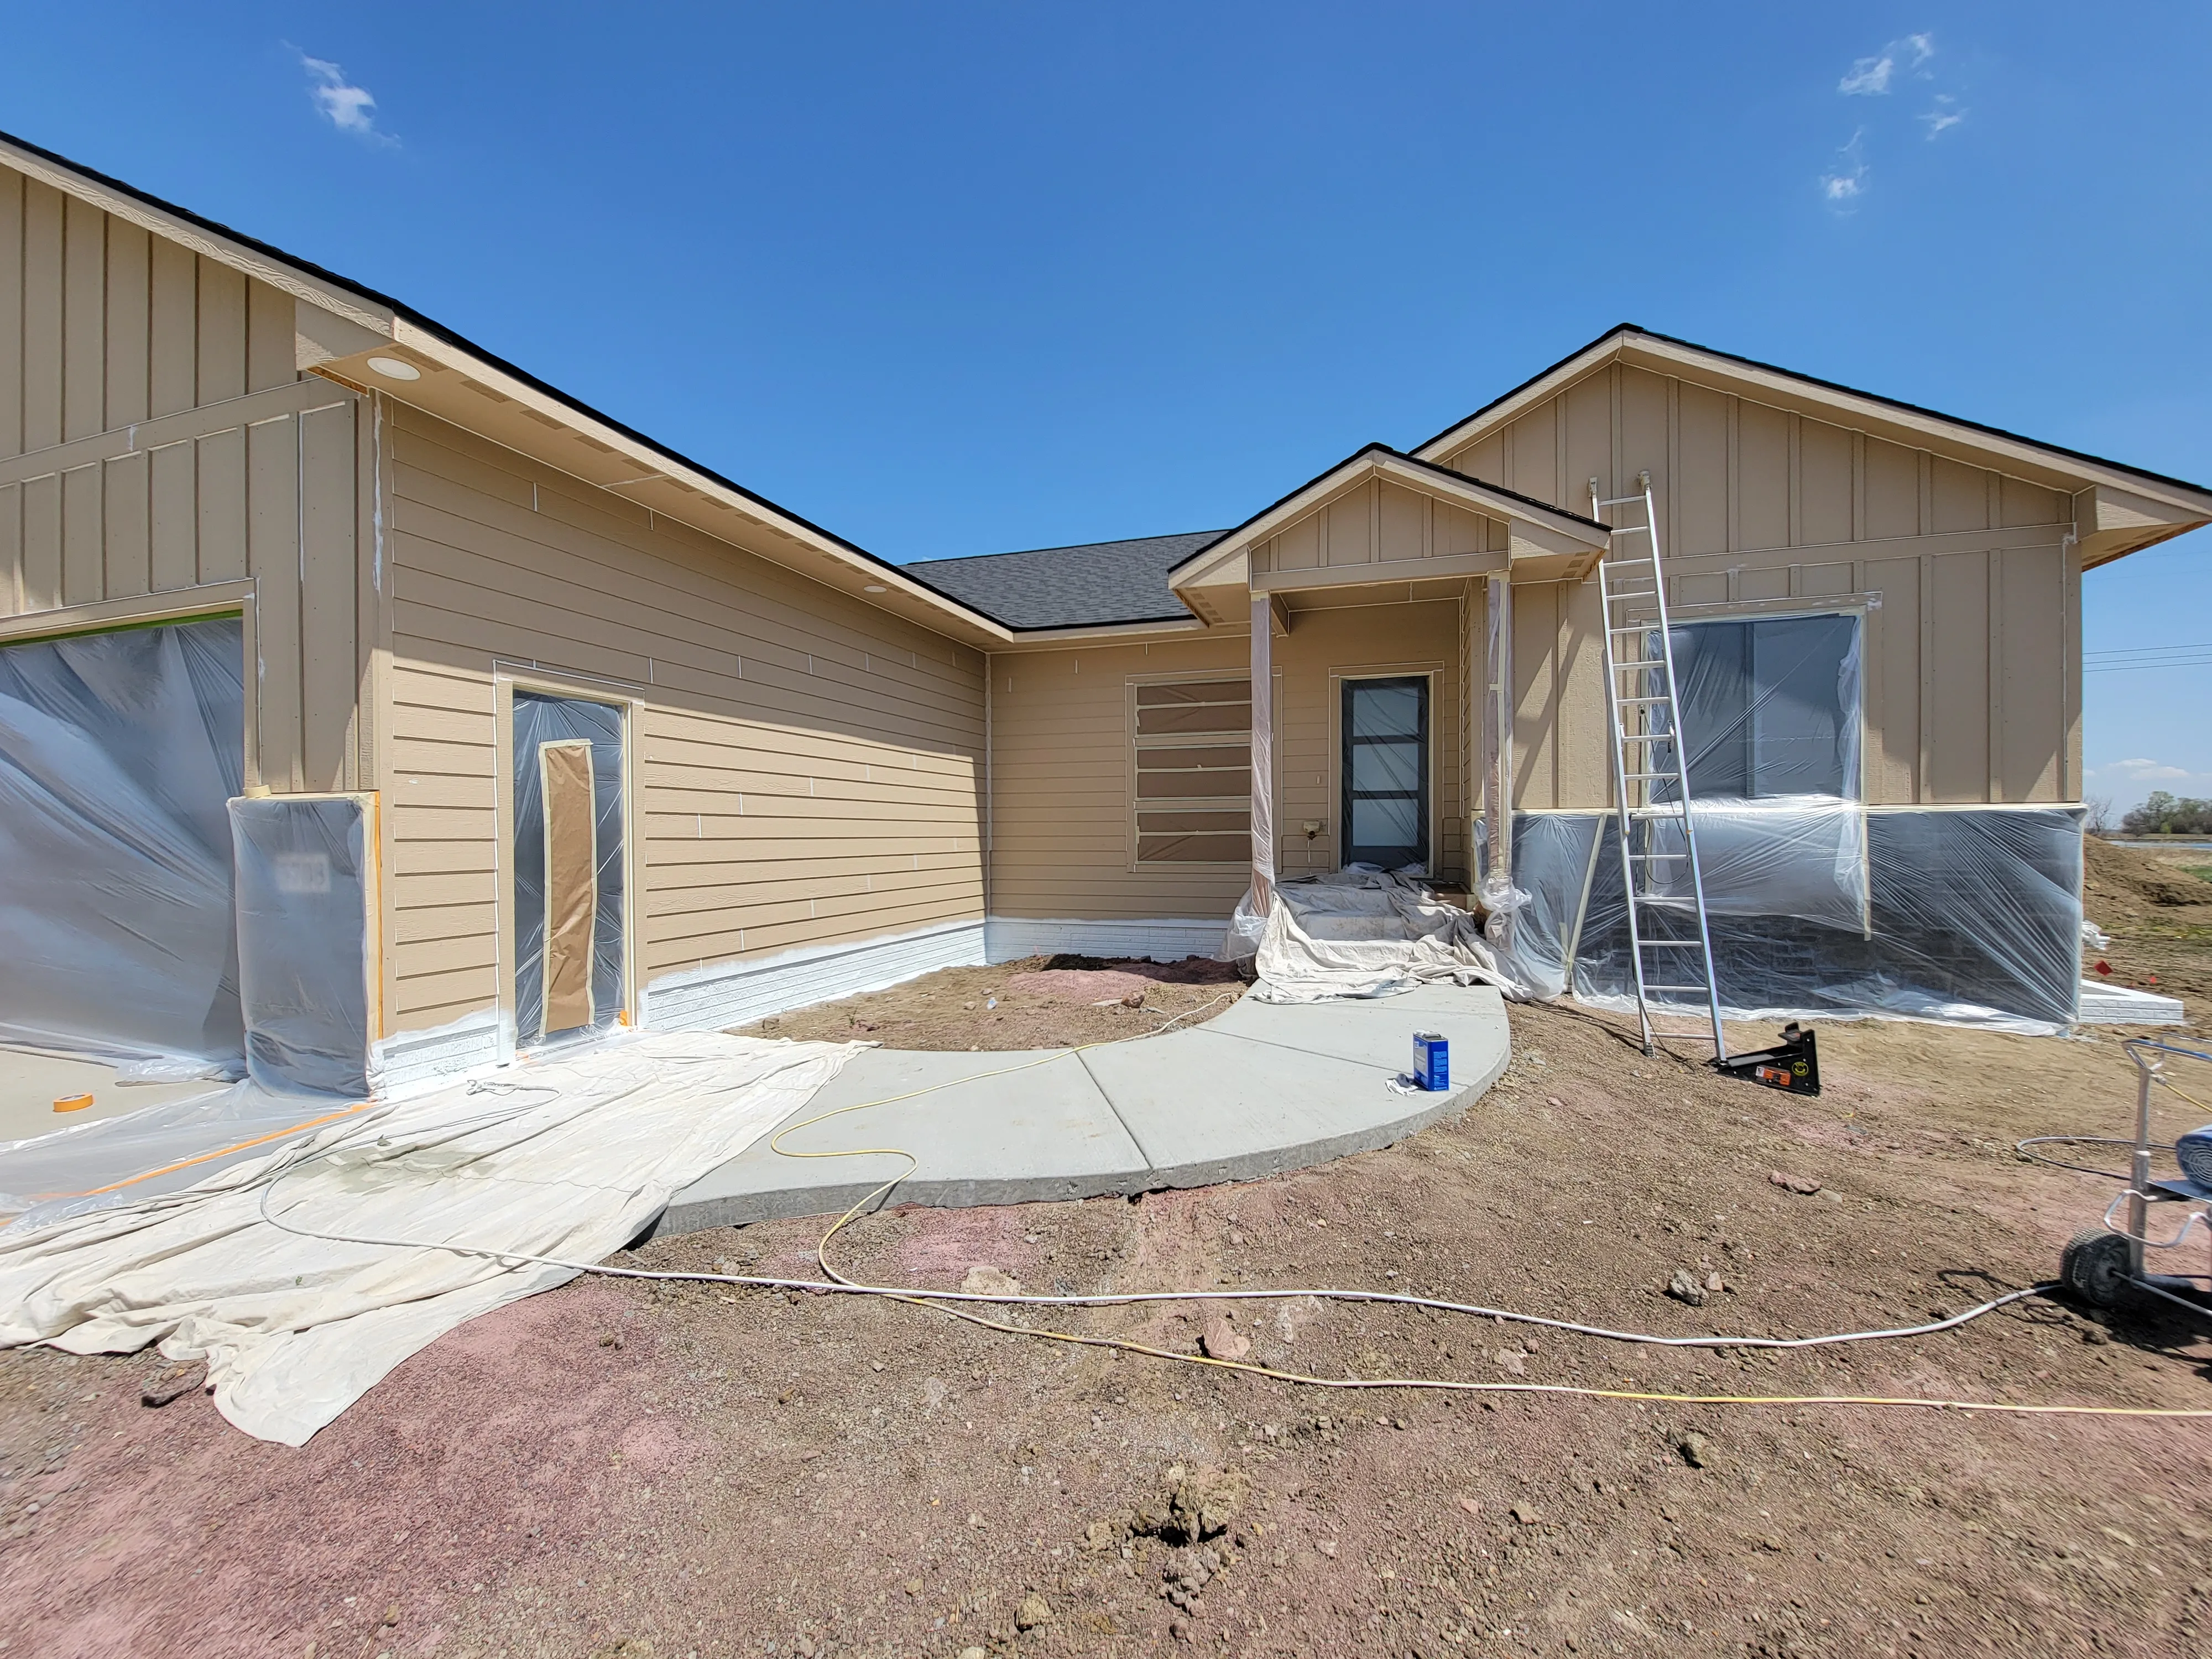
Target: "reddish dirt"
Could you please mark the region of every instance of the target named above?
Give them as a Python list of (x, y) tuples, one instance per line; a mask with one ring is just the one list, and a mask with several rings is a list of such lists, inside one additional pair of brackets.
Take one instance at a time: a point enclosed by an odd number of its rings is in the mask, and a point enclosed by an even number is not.
[[(1226, 1010), (1243, 992), (1234, 968), (1201, 957), (1170, 963), (1057, 956), (1034, 957), (991, 966), (943, 969), (896, 987), (766, 1019), (739, 1029), (750, 1034), (837, 1041), (862, 1036), (902, 1049), (994, 1051), (1073, 1046), (1131, 1039), (1202, 1023)], [(1140, 1006), (1125, 1006), (1124, 999), (1140, 992)]]
[[(301, 1451), (259, 1444), (228, 1428), (197, 1393), (157, 1412), (137, 1404), (151, 1360), (0, 1354), (0, 1637), (9, 1655), (637, 1656), (1307, 1655), (2199, 1653), (2212, 1630), (2203, 1422), (1326, 1390), (977, 1329), (917, 1309), (825, 1295), (585, 1281), (481, 1320), (415, 1358)], [(1514, 1066), (1474, 1109), (1397, 1146), (1268, 1182), (1143, 1199), (866, 1217), (838, 1245), (861, 1274), (949, 1288), (984, 1264), (1042, 1289), (1287, 1285), (1407, 1287), (1644, 1330), (1803, 1333), (1910, 1322), (2049, 1276), (2065, 1238), (2102, 1211), (2113, 1183), (2021, 1161), (2010, 1144), (2029, 1133), (2120, 1133), (2133, 1088), (2118, 1046), (1879, 1024), (1820, 1028), (1826, 1095), (1792, 1099), (1637, 1052), (1601, 1020), (1546, 1007), (1514, 1010)], [(1413, 1374), (1734, 1395), (1869, 1394), (2140, 1406), (2212, 1407), (2212, 1340), (2188, 1319), (2030, 1301), (1942, 1337), (1772, 1356), (1650, 1349), (1413, 1310), (1300, 1300), (1240, 1313), (1233, 1328), (1259, 1362), (1341, 1378)], [(792, 1272), (808, 1261), (821, 1222), (790, 1221), (660, 1242), (636, 1253), (647, 1266)], [(1155, 1535), (1170, 1467), (1232, 1468), (1250, 1491), (1205, 1557)], [(1200, 1310), (1188, 1304), (1024, 1319), (1196, 1352)], [(1725, 1288), (1695, 1310), (1662, 1294), (1677, 1267), (1719, 1273)], [(1050, 1619), (1017, 1631), (1032, 1595)]]
[(2176, 848), (2140, 843), (2118, 844), (2087, 837), (2084, 887), (2084, 915), (2112, 936), (2109, 946), (2083, 950), (2083, 976), (2181, 997), (2189, 1017), (2191, 1042), (2212, 1037), (2212, 854), (2199, 848)]

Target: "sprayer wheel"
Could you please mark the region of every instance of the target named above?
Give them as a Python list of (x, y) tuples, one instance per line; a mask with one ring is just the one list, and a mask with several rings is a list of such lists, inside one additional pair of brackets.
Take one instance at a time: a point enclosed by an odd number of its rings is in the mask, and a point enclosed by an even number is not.
[(2098, 1227), (2078, 1232), (2066, 1245), (2062, 1257), (2061, 1277), (2066, 1287), (2087, 1303), (2100, 1308), (2112, 1308), (2119, 1302), (2130, 1275), (2129, 1241), (2123, 1235)]

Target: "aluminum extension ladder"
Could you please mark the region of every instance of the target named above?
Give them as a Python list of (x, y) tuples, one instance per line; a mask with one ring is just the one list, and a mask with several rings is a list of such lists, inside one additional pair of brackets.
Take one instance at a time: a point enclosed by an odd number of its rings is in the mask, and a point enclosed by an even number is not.
[[(1692, 817), (1660, 546), (1649, 471), (1638, 475), (1638, 494), (1601, 499), (1597, 479), (1589, 481), (1593, 518), (1603, 522), (1605, 510), (1639, 505), (1644, 522), (1610, 526), (1609, 549), (1596, 567), (1604, 620), (1604, 654), (1623, 879), (1638, 1016), (1646, 1054), (1662, 1036), (1712, 1042), (1717, 1060), (1727, 1056), (1694, 823)], [(1663, 1029), (1657, 1021), (1698, 1018), (1681, 1005), (1687, 997), (1703, 1002), (1711, 1030)], [(1623, 551), (1624, 539), (1644, 538), (1641, 554)]]

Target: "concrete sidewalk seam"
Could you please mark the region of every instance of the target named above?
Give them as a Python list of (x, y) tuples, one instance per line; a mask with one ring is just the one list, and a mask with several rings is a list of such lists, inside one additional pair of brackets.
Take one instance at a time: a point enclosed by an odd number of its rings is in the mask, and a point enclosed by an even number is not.
[(1070, 1051), (1081, 1064), (1091, 1083), (1138, 1152), (1145, 1164), (1148, 1175), (1156, 1176), (1160, 1173), (1155, 1158), (1122, 1112), (1110, 1092), (1092, 1069), (1084, 1051), (1078, 1049)]

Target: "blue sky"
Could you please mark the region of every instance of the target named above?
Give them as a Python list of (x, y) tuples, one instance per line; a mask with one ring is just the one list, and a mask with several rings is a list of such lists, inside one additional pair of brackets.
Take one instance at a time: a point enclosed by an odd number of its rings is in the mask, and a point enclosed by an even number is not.
[[(889, 558), (930, 557), (1230, 525), (1370, 439), (1411, 444), (1622, 319), (2181, 477), (2212, 482), (2212, 329), (2206, 328), (2212, 9), (2198, 5), (1545, 6), (1193, 5), (422, 6), (12, 7), (0, 70), (0, 126), (386, 290), (575, 394)], [(2212, 665), (2091, 675), (2087, 743), (2091, 790), (2127, 804), (2153, 787), (2212, 795)], [(2199, 533), (2090, 576), (2084, 616), (2090, 652), (2212, 641), (2212, 534)]]

